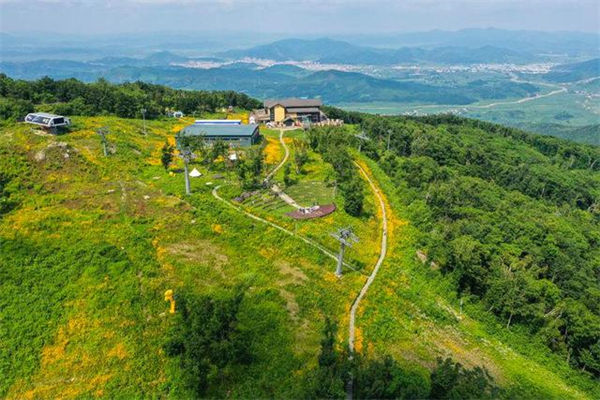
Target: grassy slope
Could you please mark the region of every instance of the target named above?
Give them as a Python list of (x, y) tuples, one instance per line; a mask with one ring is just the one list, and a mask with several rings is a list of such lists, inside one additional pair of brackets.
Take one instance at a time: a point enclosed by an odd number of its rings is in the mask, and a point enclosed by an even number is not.
[[(172, 368), (160, 349), (167, 325), (162, 294), (168, 288), (205, 291), (242, 282), (252, 286), (243, 321), (254, 334), (258, 360), (252, 367), (236, 373), (231, 393), (249, 396), (284, 395), (294, 388), (292, 378), (313, 362), (317, 350), (323, 313), (341, 315), (359, 281), (336, 283), (328, 270), (334, 270), (331, 261), (311, 248), (297, 243), (275, 230), (236, 215), (213, 199), (203, 179), (193, 181), (194, 197), (187, 202), (169, 193), (181, 194), (182, 176), (169, 177), (158, 164), (159, 148), (172, 129), (171, 123), (151, 122), (149, 138), (139, 136), (140, 123), (109, 118), (75, 119), (78, 129), (68, 135), (57, 138), (32, 135), (25, 126), (10, 126), (1, 137), (3, 147), (15, 148), (15, 158), (25, 159), (30, 169), (39, 171), (36, 187), (29, 189), (20, 208), (5, 216), (0, 226), (4, 253), (14, 253), (6, 244), (19, 248), (30, 246), (21, 253), (39, 254), (45, 248), (63, 263), (48, 262), (43, 268), (22, 269), (10, 262), (2, 262), (2, 317), (3, 325), (1, 366), (6, 377), (0, 385), (0, 394), (18, 398), (26, 395), (51, 397), (99, 394), (127, 396), (166, 394), (169, 390), (169, 378)], [(55, 140), (68, 142), (80, 152), (63, 163), (59, 158), (55, 167), (33, 161), (34, 154)], [(116, 154), (106, 159), (100, 156), (100, 143), (91, 128), (108, 124), (115, 133), (111, 139), (118, 149)], [(99, 246), (109, 247), (105, 259), (98, 259), (91, 254)], [(108, 261), (115, 258), (123, 259), (118, 265)]]
[[(302, 223), (296, 229), (335, 249), (327, 233), (340, 224), (353, 224), (363, 242), (362, 250), (355, 249), (348, 255), (364, 265), (362, 273), (348, 273), (341, 282), (333, 279), (333, 262), (316, 250), (272, 228), (239, 215), (217, 201), (210, 195), (212, 175), (192, 180), (193, 197), (182, 198), (183, 177), (167, 175), (159, 164), (160, 147), (177, 126), (175, 122), (149, 122), (149, 137), (140, 136), (141, 121), (102, 117), (75, 119), (75, 131), (58, 138), (34, 135), (23, 124), (4, 127), (0, 136), (0, 149), (11, 148), (10, 160), (2, 168), (22, 168), (32, 175), (22, 177), (20, 206), (0, 219), (0, 373), (5, 377), (0, 383), (0, 395), (14, 398), (100, 395), (125, 397), (165, 395), (172, 392), (177, 369), (159, 349), (169, 322), (162, 293), (169, 288), (205, 292), (242, 282), (251, 287), (244, 305), (243, 325), (253, 333), (256, 361), (251, 367), (236, 371), (224, 388), (214, 388), (214, 396), (264, 396), (291, 397), (295, 392), (297, 378), (315, 363), (323, 315), (333, 316), (341, 323), (340, 346), (346, 339), (347, 311), (376, 255), (370, 242), (377, 242), (377, 224), (372, 196), (367, 196), (367, 215), (357, 220), (339, 212), (314, 224)], [(487, 325), (459, 315), (443, 279), (416, 262), (410, 228), (402, 219), (402, 211), (394, 204), (391, 185), (373, 163), (368, 163), (375, 177), (380, 180), (394, 210), (391, 254), (361, 307), (357, 321), (360, 345), (372, 354), (391, 352), (398, 358), (427, 367), (438, 354), (449, 354), (470, 365), (486, 365), (506, 386), (518, 382), (535, 386), (551, 397), (594, 398), (598, 392), (584, 393), (572, 384), (578, 378), (559, 360), (554, 359), (542, 348), (529, 347), (519, 334), (503, 338)], [(106, 124), (112, 128), (110, 140), (118, 150), (108, 158), (101, 157), (100, 143), (92, 129)], [(66, 160), (63, 151), (48, 150), (45, 161), (35, 161), (35, 155), (54, 141), (68, 142), (74, 149)], [(327, 168), (314, 153), (302, 180), (309, 181), (323, 176)], [(272, 213), (273, 220), (290, 225), (279, 213)], [(506, 346), (515, 341), (517, 351)], [(537, 353), (529, 358), (519, 353)]]
[(414, 228), (406, 222), (402, 207), (394, 200), (394, 185), (374, 162), (363, 158), (386, 193), (391, 210), (390, 256), (384, 264), (357, 317), (357, 323), (364, 326), (362, 335), (372, 353), (389, 352), (399, 358), (428, 367), (434, 366), (436, 357), (451, 356), (467, 366), (484, 365), (502, 386), (515, 391), (515, 395), (522, 398), (529, 390), (529, 396), (535, 398), (597, 398), (600, 393), (600, 386), (573, 372), (563, 360), (552, 354), (540, 343), (532, 343), (525, 332), (507, 331), (493, 320), (478, 321), (474, 316), (483, 315), (480, 309), (471, 306), (462, 311), (449, 281), (436, 270), (422, 264), (416, 256), (417, 247), (414, 239)]

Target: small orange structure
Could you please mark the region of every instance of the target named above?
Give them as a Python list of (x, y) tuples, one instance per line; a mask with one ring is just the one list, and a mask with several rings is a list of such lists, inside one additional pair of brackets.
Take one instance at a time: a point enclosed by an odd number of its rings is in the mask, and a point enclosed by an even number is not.
[(166, 290), (164, 294), (165, 301), (169, 301), (170, 303), (170, 313), (173, 314), (175, 313), (175, 309), (176, 303), (174, 297), (174, 293), (172, 289), (168, 289), (170, 290)]

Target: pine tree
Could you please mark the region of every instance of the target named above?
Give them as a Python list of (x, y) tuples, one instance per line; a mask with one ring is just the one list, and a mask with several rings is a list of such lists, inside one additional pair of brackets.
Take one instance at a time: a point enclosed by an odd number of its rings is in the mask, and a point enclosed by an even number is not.
[(168, 143), (168, 141), (167, 141), (162, 148), (161, 162), (166, 171), (168, 171), (169, 167), (173, 160), (173, 155), (174, 147)]

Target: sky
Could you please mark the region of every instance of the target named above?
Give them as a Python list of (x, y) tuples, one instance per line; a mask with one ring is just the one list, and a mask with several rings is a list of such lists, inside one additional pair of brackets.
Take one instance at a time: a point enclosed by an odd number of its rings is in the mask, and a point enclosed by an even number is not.
[(282, 33), (290, 35), (315, 34), (383, 33), (425, 31), (434, 29), (449, 30), (492, 27), (510, 29), (557, 31), (561, 30), (595, 32), (600, 32), (600, 1), (596, 0), (0, 0), (0, 32), (53, 32), (69, 34), (92, 34), (146, 32), (245, 32)]

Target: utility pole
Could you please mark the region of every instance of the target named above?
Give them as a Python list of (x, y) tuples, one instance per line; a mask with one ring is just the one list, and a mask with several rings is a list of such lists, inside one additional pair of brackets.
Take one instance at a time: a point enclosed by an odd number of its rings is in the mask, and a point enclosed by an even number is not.
[(190, 195), (191, 193), (190, 183), (188, 169), (188, 164), (192, 159), (193, 155), (192, 151), (186, 148), (187, 149), (184, 149), (180, 150), (180, 155), (179, 155), (182, 159), (184, 163), (185, 184), (186, 194), (186, 195)]
[(146, 116), (147, 109), (143, 108), (142, 107), (141, 111), (143, 118), (143, 132), (145, 136), (147, 135), (145, 119), (145, 114)]
[(358, 242), (358, 237), (353, 233), (351, 227), (343, 228), (334, 233), (330, 235), (340, 242), (340, 251), (338, 257), (337, 264), (336, 273), (335, 273), (338, 278), (342, 276), (343, 259), (346, 247), (352, 247), (353, 244)]
[(100, 136), (103, 147), (103, 153), (106, 158), (108, 156), (106, 135), (110, 133), (108, 127), (102, 127), (97, 129), (96, 133)]

